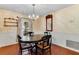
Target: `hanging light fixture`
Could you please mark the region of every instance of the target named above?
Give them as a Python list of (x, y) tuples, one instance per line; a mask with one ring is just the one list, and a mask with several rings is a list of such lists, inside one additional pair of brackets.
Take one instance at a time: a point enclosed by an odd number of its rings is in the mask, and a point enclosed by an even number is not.
[(28, 16), (30, 19), (34, 19), (34, 20), (39, 18), (39, 16), (35, 14), (35, 4), (32, 4), (33, 8), (33, 14)]

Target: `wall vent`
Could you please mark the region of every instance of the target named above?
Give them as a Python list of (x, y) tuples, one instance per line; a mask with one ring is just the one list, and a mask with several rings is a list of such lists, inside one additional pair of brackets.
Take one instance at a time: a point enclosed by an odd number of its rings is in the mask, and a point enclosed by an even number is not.
[(79, 42), (68, 40), (66, 40), (66, 46), (72, 48), (79, 50)]

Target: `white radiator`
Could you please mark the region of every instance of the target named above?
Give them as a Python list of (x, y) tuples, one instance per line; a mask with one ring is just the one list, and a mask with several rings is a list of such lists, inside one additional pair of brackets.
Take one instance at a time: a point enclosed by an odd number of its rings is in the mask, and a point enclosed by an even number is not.
[(66, 46), (72, 48), (79, 50), (79, 42), (68, 40), (66, 40)]

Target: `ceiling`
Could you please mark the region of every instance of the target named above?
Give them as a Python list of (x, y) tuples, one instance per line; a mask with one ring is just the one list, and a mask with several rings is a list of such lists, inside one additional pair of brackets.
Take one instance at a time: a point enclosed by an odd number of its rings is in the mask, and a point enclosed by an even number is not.
[[(52, 11), (56, 11), (63, 8), (73, 5), (71, 4), (36, 4), (35, 7), (35, 13), (38, 15), (42, 16), (47, 14)], [(28, 15), (33, 13), (33, 9), (32, 6), (33, 8), (32, 4), (0, 4), (0, 8), (9, 10), (22, 13), (23, 14)]]

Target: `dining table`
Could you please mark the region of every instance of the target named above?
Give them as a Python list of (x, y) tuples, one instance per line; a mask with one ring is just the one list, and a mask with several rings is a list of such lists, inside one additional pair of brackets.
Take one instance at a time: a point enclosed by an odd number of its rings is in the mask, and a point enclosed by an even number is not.
[(36, 48), (35, 51), (35, 55), (37, 55), (37, 45), (39, 41), (42, 41), (42, 37), (45, 35), (39, 34), (35, 35), (29, 36), (29, 40), (27, 40), (27, 39), (22, 42), (30, 43), (34, 44), (35, 48)]

